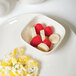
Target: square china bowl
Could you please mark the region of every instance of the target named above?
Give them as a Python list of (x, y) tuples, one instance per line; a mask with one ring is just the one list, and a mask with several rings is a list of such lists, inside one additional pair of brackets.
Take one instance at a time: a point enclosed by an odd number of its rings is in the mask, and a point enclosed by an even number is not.
[[(35, 16), (23, 29), (21, 33), (21, 35), (22, 41), (23, 39), (28, 46), (29, 48), (30, 46), (32, 50), (33, 49), (38, 52), (46, 54), (48, 54), (55, 50), (59, 45), (62, 41), (64, 37), (66, 32), (65, 33), (65, 28), (60, 24), (54, 20), (46, 16), (42, 15), (37, 15), (39, 16)], [(53, 26), (55, 30), (54, 32), (59, 34), (61, 37), (60, 41), (55, 45), (53, 49), (48, 52), (44, 52), (34, 47), (29, 44), (31, 39), (32, 39), (31, 34), (31, 30), (30, 29), (34, 26), (35, 26), (36, 23), (46, 24), (44, 25), (49, 26)]]

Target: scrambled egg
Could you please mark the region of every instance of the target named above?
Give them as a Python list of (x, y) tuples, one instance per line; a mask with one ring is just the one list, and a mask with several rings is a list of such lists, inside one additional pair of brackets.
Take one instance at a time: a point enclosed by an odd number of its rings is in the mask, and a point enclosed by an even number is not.
[(1, 76), (38, 76), (38, 63), (32, 59), (27, 56), (25, 56), (23, 55), (24, 51), (24, 48), (22, 47), (18, 48), (15, 48), (9, 55), (5, 56), (3, 60), (0, 61), (0, 70)]

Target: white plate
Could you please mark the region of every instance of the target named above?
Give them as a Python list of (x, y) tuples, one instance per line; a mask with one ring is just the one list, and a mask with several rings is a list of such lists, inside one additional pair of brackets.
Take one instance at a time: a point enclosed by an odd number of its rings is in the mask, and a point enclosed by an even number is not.
[(13, 49), (20, 46), (24, 46), (25, 48), (25, 54), (35, 59), (39, 62), (39, 67), (40, 69), (39, 76), (75, 76), (76, 74), (76, 49), (75, 49), (76, 35), (68, 28), (70, 27), (66, 27), (69, 29), (67, 31), (66, 29), (66, 34), (64, 40), (59, 47), (59, 48), (50, 54), (48, 55), (44, 55), (39, 53), (32, 48), (25, 44), (26, 43), (22, 41), (21, 38), (21, 32), (22, 30), (25, 26), (26, 25), (36, 16), (40, 14), (24, 14), (20, 16), (18, 16), (8, 20), (0, 26), (0, 59), (2, 59), (4, 55), (8, 54), (8, 52), (9, 52)]
[[(66, 32), (65, 33), (65, 28), (60, 24), (54, 20), (46, 16), (42, 15), (38, 15), (36, 16), (26, 25), (25, 26), (23, 30), (22, 31), (21, 36), (25, 43), (26, 41), (30, 46), (29, 47), (36, 49), (34, 50), (40, 53), (47, 54), (51, 53), (53, 51), (59, 46), (62, 41), (64, 37)], [(31, 28), (37, 24), (38, 23), (45, 24), (47, 26), (53, 26), (55, 30), (54, 33), (55, 33), (59, 34), (61, 38), (59, 42), (55, 45), (53, 49), (48, 52), (44, 52), (33, 47), (31, 45), (29, 44), (30, 43), (31, 38), (32, 40), (31, 33)]]

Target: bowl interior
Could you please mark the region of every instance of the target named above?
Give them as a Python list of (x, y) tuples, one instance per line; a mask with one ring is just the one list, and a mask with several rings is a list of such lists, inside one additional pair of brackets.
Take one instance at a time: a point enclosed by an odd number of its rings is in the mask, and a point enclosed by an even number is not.
[[(54, 32), (59, 34), (61, 37), (59, 44), (61, 42), (65, 35), (65, 30), (63, 26), (57, 22), (50, 18), (42, 15), (37, 15), (39, 16), (34, 17), (33, 21), (32, 19), (31, 22), (28, 23), (27, 26), (26, 25), (22, 31), (21, 36), (23, 40), (29, 44), (32, 38), (31, 34), (31, 30), (30, 29), (34, 26), (35, 26), (36, 23), (40, 23), (44, 25), (45, 27), (45, 25), (48, 26), (53, 26), (54, 28)], [(60, 44), (56, 45), (55, 47), (59, 45)]]

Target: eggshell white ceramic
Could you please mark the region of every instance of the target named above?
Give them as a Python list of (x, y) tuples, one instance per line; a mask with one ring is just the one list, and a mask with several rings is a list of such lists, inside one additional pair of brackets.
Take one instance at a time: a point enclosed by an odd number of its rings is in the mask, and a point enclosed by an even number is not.
[(0, 17), (4, 16), (11, 12), (15, 6), (17, 0), (0, 0)]
[(5, 0), (0, 0), (0, 16), (4, 16), (5, 15), (9, 12), (9, 6), (10, 8), (9, 3), (9, 2)]
[[(41, 53), (48, 54), (55, 50), (59, 45), (62, 41), (64, 37), (66, 32), (64, 27), (60, 24), (54, 20), (50, 18), (43, 15), (39, 15), (35, 17), (24, 27), (24, 29), (22, 31), (21, 36), (22, 38), (25, 42), (26, 43), (30, 45), (30, 47), (35, 49), (35, 50), (40, 52)], [(46, 24), (44, 25), (49, 26), (53, 26), (55, 30), (55, 33), (58, 33), (61, 37), (60, 42), (59, 40), (58, 44), (55, 45), (53, 49), (48, 52), (44, 52), (38, 49), (33, 47), (29, 44), (31, 39), (32, 39), (31, 32), (30, 28), (31, 29), (34, 25), (35, 26), (36, 23)]]

